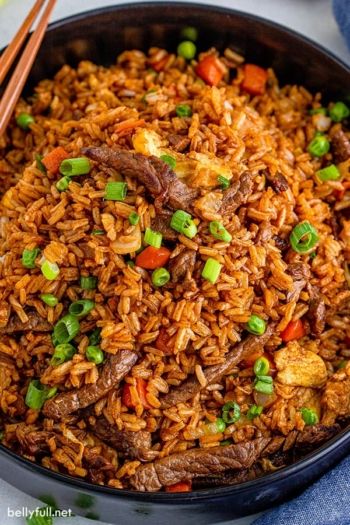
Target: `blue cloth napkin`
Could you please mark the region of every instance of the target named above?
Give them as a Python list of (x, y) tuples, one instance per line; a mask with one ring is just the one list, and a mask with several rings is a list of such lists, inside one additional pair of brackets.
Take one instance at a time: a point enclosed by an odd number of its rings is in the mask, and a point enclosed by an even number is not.
[(291, 501), (277, 507), (271, 511), (264, 514), (254, 521), (252, 525), (350, 525), (350, 456), (344, 460), (335, 468), (324, 476), (305, 491), (302, 495)]
[(333, 0), (333, 9), (334, 15), (337, 21), (341, 31), (346, 41), (350, 50), (350, 0)]

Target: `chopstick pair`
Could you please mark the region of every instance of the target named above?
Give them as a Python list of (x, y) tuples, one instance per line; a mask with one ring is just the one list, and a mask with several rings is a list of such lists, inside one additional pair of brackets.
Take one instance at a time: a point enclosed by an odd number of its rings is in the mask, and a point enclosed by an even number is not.
[[(17, 102), (19, 98), (39, 49), (47, 27), (51, 13), (57, 0), (48, 0), (44, 10), (36, 28), (30, 37), (28, 42), (11, 77), (2, 97), (0, 103), (0, 137), (5, 131)], [(0, 86), (18, 54), (34, 22), (37, 18), (46, 0), (37, 0), (15, 36), (0, 58)]]

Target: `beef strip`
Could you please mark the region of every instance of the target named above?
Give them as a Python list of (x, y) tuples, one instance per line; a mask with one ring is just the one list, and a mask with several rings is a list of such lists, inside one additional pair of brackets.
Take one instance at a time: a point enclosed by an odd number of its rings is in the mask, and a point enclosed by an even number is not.
[(301, 292), (307, 284), (311, 274), (310, 273), (309, 266), (305, 263), (300, 262), (297, 262), (289, 264), (287, 272), (292, 276), (293, 280), (293, 285), (292, 289), (287, 292), (286, 298), (287, 302), (298, 301)]
[[(277, 436), (272, 438), (270, 442), (264, 449), (260, 458), (269, 458), (269, 463), (270, 471), (281, 468), (310, 452), (336, 435), (341, 430), (339, 425), (326, 426), (319, 424), (312, 426), (306, 426), (303, 431), (292, 431), (286, 438)], [(266, 473), (266, 471), (258, 461), (258, 464), (253, 464), (251, 468), (238, 471), (228, 471), (218, 475), (211, 475), (207, 477), (194, 480), (193, 489), (215, 487), (231, 485), (241, 483), (255, 479)]]
[(243, 483), (257, 478), (263, 475), (264, 471), (260, 465), (254, 465), (250, 468), (237, 471), (231, 471), (225, 472), (221, 475), (205, 477), (198, 478), (193, 481), (192, 488), (194, 490), (208, 488), (219, 487), (233, 485)]
[(96, 452), (86, 448), (84, 449), (83, 460), (84, 466), (88, 469), (89, 475), (89, 480), (97, 484), (105, 484), (105, 476), (110, 479), (112, 477), (116, 477), (117, 467), (100, 454), (96, 454)]
[(287, 191), (289, 187), (288, 183), (286, 179), (281, 173), (277, 172), (274, 177), (269, 174), (269, 173), (265, 172), (265, 177), (269, 184), (276, 193), (279, 193)]
[(137, 361), (137, 354), (128, 350), (120, 350), (116, 355), (112, 355), (104, 365), (96, 383), (84, 385), (83, 387), (65, 392), (59, 394), (45, 403), (43, 409), (44, 416), (57, 420), (62, 419), (70, 414), (88, 406), (96, 402), (106, 394), (119, 383)]
[(239, 180), (233, 182), (228, 189), (224, 192), (220, 210), (219, 212), (223, 215), (232, 215), (241, 205), (246, 203), (248, 199), (252, 192), (253, 187), (252, 174), (248, 171), (246, 171), (241, 175)]
[(118, 430), (117, 426), (112, 426), (105, 417), (101, 417), (96, 420), (95, 424), (90, 425), (91, 430), (98, 438), (107, 443), (124, 455), (132, 459), (138, 459), (142, 461), (152, 461), (158, 456), (158, 452), (151, 450), (151, 433), (143, 430), (134, 432), (130, 431)]
[(181, 282), (186, 279), (186, 277), (192, 273), (193, 271), (196, 259), (196, 251), (189, 249), (185, 249), (178, 255), (170, 260), (168, 266), (170, 272), (172, 277), (172, 282), (175, 283)]
[(181, 481), (194, 479), (231, 470), (238, 470), (251, 467), (255, 461), (259, 458), (262, 452), (269, 442), (270, 438), (259, 438), (254, 440), (224, 447), (219, 446), (211, 448), (201, 449), (197, 448), (174, 454), (139, 467), (136, 472), (130, 479), (131, 484), (136, 490), (154, 492), (164, 487), (172, 485)]
[(33, 455), (37, 455), (40, 453), (45, 453), (49, 451), (48, 440), (56, 435), (52, 432), (41, 430), (34, 430), (28, 431), (27, 425), (18, 425), (16, 429), (16, 436), (21, 446), (24, 451)]
[(178, 237), (178, 233), (170, 227), (170, 224), (173, 213), (169, 210), (165, 209), (161, 209), (163, 210), (158, 210), (156, 216), (152, 219), (151, 224), (152, 230), (160, 232), (165, 240), (170, 241), (176, 242)]
[[(220, 381), (223, 376), (234, 366), (254, 352), (265, 345), (274, 331), (275, 325), (271, 324), (267, 328), (264, 334), (260, 336), (249, 336), (226, 354), (224, 363), (217, 365), (208, 367), (204, 369), (204, 374), (208, 385)], [(194, 395), (201, 391), (203, 388), (194, 375), (178, 386), (172, 389), (168, 394), (164, 395), (161, 401), (162, 408), (168, 408), (181, 402), (185, 402), (194, 397)]]
[(345, 133), (341, 128), (332, 136), (331, 142), (333, 155), (335, 163), (343, 162), (350, 159), (350, 142)]
[(284, 239), (278, 235), (276, 235), (272, 238), (275, 242), (275, 246), (282, 252), (286, 251), (289, 247), (289, 243), (287, 239)]
[(169, 165), (158, 158), (154, 156), (149, 156), (124, 150), (113, 150), (106, 147), (91, 147), (82, 149), (82, 153), (93, 160), (100, 162), (112, 167), (126, 176), (136, 178), (144, 185), (147, 190), (155, 199), (155, 205), (157, 209), (161, 208), (167, 204), (171, 208), (176, 210), (180, 209), (191, 212), (193, 201), (198, 195), (198, 190), (190, 188), (179, 179)]
[(341, 428), (340, 425), (336, 424), (328, 426), (321, 424), (310, 426), (306, 426), (303, 431), (297, 433), (297, 436), (295, 442), (295, 448), (300, 451), (301, 450), (304, 452), (309, 451), (320, 445), (324, 443), (339, 433)]
[(188, 137), (183, 136), (179, 134), (169, 134), (167, 138), (170, 146), (176, 151), (181, 152), (183, 152), (189, 145), (191, 141)]
[(322, 297), (318, 293), (318, 295), (311, 299), (309, 303), (309, 309), (307, 315), (309, 322), (311, 330), (312, 335), (316, 336), (320, 336), (323, 332), (325, 327), (326, 317), (326, 306), (324, 301)]
[(19, 332), (29, 331), (40, 332), (48, 332), (52, 330), (52, 325), (48, 321), (44, 319), (35, 311), (26, 312), (27, 318), (28, 316), (28, 321), (24, 322), (21, 321), (18, 316), (14, 314), (10, 317), (9, 321), (5, 327), (0, 329), (0, 334), (11, 334)]

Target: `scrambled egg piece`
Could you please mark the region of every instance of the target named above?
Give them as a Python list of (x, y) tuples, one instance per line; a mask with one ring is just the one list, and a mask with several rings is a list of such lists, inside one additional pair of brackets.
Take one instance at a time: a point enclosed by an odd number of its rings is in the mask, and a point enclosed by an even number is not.
[(176, 159), (175, 173), (181, 179), (186, 179), (186, 182), (192, 187), (198, 187), (213, 188), (219, 186), (218, 178), (219, 174), (229, 180), (232, 179), (232, 170), (225, 165), (224, 161), (209, 153), (207, 154), (195, 152), (190, 153), (189, 157), (165, 147), (163, 145), (161, 137), (154, 130), (144, 129), (141, 128), (136, 130), (132, 138), (133, 146), (136, 152), (147, 156), (152, 155), (159, 158), (162, 155), (169, 155)]
[(132, 138), (133, 146), (136, 152), (145, 155), (153, 155), (159, 157), (163, 154), (161, 137), (153, 130), (143, 129), (140, 128), (136, 130)]
[(290, 343), (284, 348), (274, 353), (274, 357), (278, 372), (277, 376), (277, 380), (284, 385), (318, 388), (323, 386), (327, 379), (327, 370), (323, 359), (313, 352), (302, 348), (296, 341)]

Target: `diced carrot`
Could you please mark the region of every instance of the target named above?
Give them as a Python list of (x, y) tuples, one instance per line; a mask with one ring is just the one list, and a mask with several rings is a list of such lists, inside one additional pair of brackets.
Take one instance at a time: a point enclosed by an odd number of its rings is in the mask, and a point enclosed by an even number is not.
[(342, 183), (343, 189), (335, 189), (333, 192), (333, 194), (336, 198), (339, 201), (343, 200), (346, 190), (350, 189), (350, 181), (347, 181)]
[(129, 384), (125, 384), (123, 387), (122, 392), (122, 403), (128, 408), (134, 408), (134, 403), (133, 403)]
[[(146, 398), (147, 392), (147, 382), (142, 378), (136, 378), (136, 388), (140, 401), (144, 408), (151, 408)], [(135, 408), (135, 405), (131, 395), (130, 384), (125, 384), (123, 388), (122, 395), (122, 400), (123, 404), (129, 408)]]
[(131, 118), (119, 123), (115, 126), (115, 130), (116, 132), (119, 136), (123, 136), (131, 132), (132, 130), (145, 124), (145, 120), (143, 119), (139, 119), (139, 120), (132, 118)]
[(69, 155), (63, 147), (59, 146), (54, 149), (43, 158), (41, 162), (49, 172), (54, 173), (58, 173), (61, 162), (69, 157)]
[(254, 352), (245, 359), (244, 360), (244, 364), (248, 367), (252, 367), (257, 359), (263, 356), (263, 350), (262, 348)]
[(182, 481), (184, 482), (179, 482), (173, 485), (168, 486), (165, 488), (165, 492), (171, 493), (186, 492), (190, 492), (192, 489), (192, 485), (190, 481)]
[(201, 60), (198, 64), (195, 69), (196, 74), (209, 85), (214, 86), (218, 85), (222, 78), (224, 74), (224, 67), (218, 58), (214, 55), (208, 55)]
[(142, 268), (147, 269), (154, 269), (159, 268), (165, 265), (168, 261), (171, 253), (168, 249), (164, 247), (156, 248), (152, 246), (148, 246), (148, 247), (138, 254), (135, 261), (136, 265)]
[(156, 348), (161, 351), (166, 355), (169, 355), (173, 353), (172, 351), (172, 347), (169, 347), (169, 341), (171, 337), (169, 335), (165, 328), (161, 328), (158, 336), (155, 343)]
[(302, 338), (305, 334), (305, 329), (303, 323), (300, 318), (298, 320), (290, 322), (285, 329), (281, 332), (280, 336), (281, 336), (283, 342), (288, 342), (294, 340), (296, 340)]
[(169, 56), (167, 54), (165, 57), (156, 62), (151, 64), (151, 66), (154, 70), (158, 72), (162, 71), (166, 64), (168, 60)]
[(244, 77), (243, 81), (241, 85), (242, 89), (252, 95), (262, 95), (265, 91), (265, 87), (268, 76), (266, 70), (256, 65), (252, 64), (245, 64), (243, 68), (244, 73)]
[[(258, 353), (258, 351), (257, 351), (246, 359), (244, 362), (247, 366), (252, 367), (253, 367), (256, 360), (261, 357), (265, 358), (268, 360), (270, 368), (270, 372), (274, 372), (276, 367), (273, 359), (271, 355), (265, 352), (262, 352)], [(256, 356), (255, 358), (254, 360), (254, 356)]]

